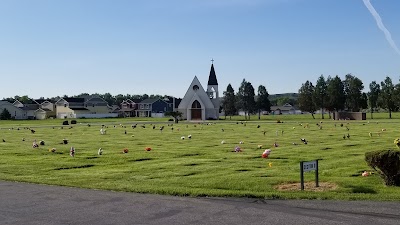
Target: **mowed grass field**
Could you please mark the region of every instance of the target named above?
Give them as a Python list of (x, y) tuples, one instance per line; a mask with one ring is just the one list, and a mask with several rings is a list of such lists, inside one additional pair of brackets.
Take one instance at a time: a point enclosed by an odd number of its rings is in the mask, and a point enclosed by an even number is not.
[[(253, 197), (260, 198), (287, 199), (400, 200), (400, 187), (386, 187), (377, 173), (367, 166), (364, 160), (365, 152), (376, 150), (396, 149), (393, 139), (400, 137), (399, 129), (400, 119), (389, 120), (383, 119), (364, 121), (350, 121), (312, 120), (310, 115), (288, 116), (279, 116), (259, 121), (255, 120), (247, 122), (225, 120), (206, 123), (190, 123), (168, 124), (165, 118), (143, 123), (130, 119), (78, 120), (78, 124), (60, 127), (62, 120), (30, 121), (0, 121), (0, 179), (5, 180), (131, 192), (191, 196)], [(321, 184), (329, 184), (333, 189), (312, 190), (308, 188), (302, 191), (297, 188), (290, 190), (281, 190), (276, 187), (287, 184), (299, 183), (300, 161), (308, 161), (319, 159), (319, 176)], [(309, 172), (305, 174), (305, 182), (314, 182), (315, 172)], [(260, 157), (265, 149), (272, 149), (271, 156), (267, 159)], [(45, 140), (45, 145), (34, 149), (31, 142)], [(101, 136), (100, 131), (102, 122), (107, 125), (107, 134)], [(70, 146), (76, 147), (75, 158), (69, 155)], [(369, 177), (360, 176), (364, 170), (374, 172)], [(233, 152), (236, 145), (241, 148), (243, 152)], [(31, 126), (36, 131), (33, 135), (26, 126)], [(103, 148), (103, 155), (97, 155), (99, 147)], [(64, 138), (69, 140), (69, 144), (60, 144)], [(308, 145), (302, 144), (301, 138), (307, 139)], [(56, 148), (56, 153), (48, 152), (49, 148)], [(126, 154), (121, 153), (125, 147), (130, 151)], [(284, 123), (276, 123), (275, 119), (281, 119)], [(152, 151), (145, 151), (145, 147), (151, 147)], [(377, 113), (376, 118), (384, 118)], [(137, 123), (137, 128), (130, 127)], [(349, 134), (350, 138), (342, 138)], [(275, 141), (279, 147), (274, 147)], [(163, 132), (159, 127), (164, 126)], [(260, 150), (257, 145), (263, 146)]]

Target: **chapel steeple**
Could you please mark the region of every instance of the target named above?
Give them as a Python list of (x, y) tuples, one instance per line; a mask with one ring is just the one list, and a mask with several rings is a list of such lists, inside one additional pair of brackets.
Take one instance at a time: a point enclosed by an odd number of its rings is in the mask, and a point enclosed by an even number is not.
[(217, 120), (219, 117), (219, 113), (220, 103), (218, 87), (218, 82), (216, 76), (213, 63), (214, 61), (212, 58), (211, 62), (212, 62), (210, 71), (208, 83), (207, 88), (207, 94), (214, 106), (214, 115), (215, 113)]
[(214, 68), (213, 63), (214, 60), (212, 58), (211, 62), (212, 60), (212, 63), (209, 76), (208, 85), (218, 85), (218, 81), (217, 80)]

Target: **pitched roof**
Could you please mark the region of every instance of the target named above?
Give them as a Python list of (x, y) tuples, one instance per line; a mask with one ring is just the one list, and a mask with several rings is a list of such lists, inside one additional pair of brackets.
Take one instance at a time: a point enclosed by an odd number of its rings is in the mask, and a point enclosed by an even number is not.
[(210, 72), (209, 76), (208, 85), (218, 85), (218, 83), (215, 72), (213, 64), (212, 63)]
[(50, 99), (35, 99), (34, 101), (38, 103), (38, 104), (42, 104), (43, 102), (47, 101), (51, 103), (52, 103), (52, 100)]
[(85, 102), (85, 98), (63, 98), (65, 101), (70, 102), (77, 102), (84, 103)]
[(144, 104), (142, 103), (147, 104), (151, 104), (157, 101), (158, 100), (160, 100), (158, 98), (154, 99), (149, 99), (151, 98), (147, 99), (146, 99), (140, 102), (140, 104)]

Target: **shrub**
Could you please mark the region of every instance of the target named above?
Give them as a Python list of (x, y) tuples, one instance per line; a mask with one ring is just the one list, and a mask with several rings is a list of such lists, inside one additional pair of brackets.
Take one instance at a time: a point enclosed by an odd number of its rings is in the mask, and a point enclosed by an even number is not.
[(0, 120), (8, 120), (12, 118), (10, 113), (5, 107), (0, 114)]
[(365, 155), (365, 159), (368, 165), (380, 173), (381, 177), (383, 178), (386, 185), (391, 186), (400, 186), (400, 151), (392, 150), (382, 150), (380, 151), (367, 152)]
[(69, 122), (67, 121), (63, 121), (62, 125), (69, 125)]
[(77, 124), (77, 121), (75, 120), (71, 120), (71, 122), (69, 123), (73, 124)]

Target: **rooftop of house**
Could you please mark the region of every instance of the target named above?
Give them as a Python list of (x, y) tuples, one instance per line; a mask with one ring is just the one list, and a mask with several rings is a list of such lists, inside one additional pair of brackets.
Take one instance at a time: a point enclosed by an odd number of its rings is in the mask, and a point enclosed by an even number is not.
[(154, 99), (149, 99), (151, 98), (147, 99), (146, 99), (140, 102), (139, 104), (151, 104), (157, 101), (158, 100), (160, 100), (158, 98)]
[(69, 102), (84, 103), (85, 102), (85, 98), (62, 98), (66, 101)]
[(35, 99), (34, 101), (38, 103), (38, 104), (42, 104), (43, 102), (47, 101), (52, 103), (53, 101), (50, 99)]

